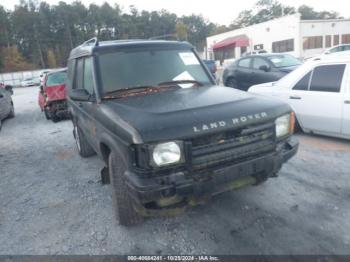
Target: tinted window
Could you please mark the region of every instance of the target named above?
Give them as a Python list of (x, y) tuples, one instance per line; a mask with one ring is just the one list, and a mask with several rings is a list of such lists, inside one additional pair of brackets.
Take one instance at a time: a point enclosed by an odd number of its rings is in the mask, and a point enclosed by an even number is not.
[(296, 58), (290, 55), (286, 55), (274, 55), (268, 56), (268, 58), (274, 65), (274, 66), (279, 68), (284, 67), (296, 66), (301, 64), (301, 62)]
[(239, 67), (250, 67), (250, 63), (251, 59), (243, 59), (239, 61), (238, 64)]
[(130, 51), (122, 52), (104, 53), (99, 56), (100, 69), (104, 92), (110, 92), (122, 89), (143, 86), (154, 86), (160, 83), (179, 80), (195, 80), (205, 85), (211, 84), (211, 81), (195, 55), (192, 51), (184, 50), (136, 50), (131, 49)]
[(253, 68), (256, 69), (260, 69), (261, 66), (265, 66), (270, 67), (269, 63), (263, 59), (261, 58), (254, 58), (253, 61)]
[(312, 71), (307, 74), (300, 80), (299, 81), (293, 88), (293, 90), (308, 90), (310, 79)]
[(67, 73), (66, 71), (62, 71), (62, 72), (53, 73), (48, 75), (46, 83), (46, 87), (61, 85), (65, 84), (67, 75)]
[(93, 74), (92, 69), (93, 71), (92, 62), (92, 58), (86, 58), (84, 64), (84, 89), (85, 89), (91, 94), (95, 93), (94, 92)]
[(75, 80), (75, 84), (74, 88), (79, 89), (83, 89), (83, 77), (84, 61), (83, 59), (79, 59), (77, 62), (76, 73)]
[(340, 90), (343, 77), (343, 74), (345, 69), (345, 65), (343, 64), (341, 65), (334, 65), (320, 66), (315, 68), (313, 74), (311, 83), (310, 87), (310, 91), (333, 92), (339, 92)]

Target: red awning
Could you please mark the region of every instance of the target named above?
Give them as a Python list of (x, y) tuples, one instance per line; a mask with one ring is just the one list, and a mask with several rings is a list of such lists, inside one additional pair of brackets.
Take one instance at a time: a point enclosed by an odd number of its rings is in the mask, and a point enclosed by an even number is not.
[(238, 35), (240, 36), (231, 37), (217, 43), (213, 45), (213, 50), (219, 49), (232, 46), (238, 47), (242, 47), (249, 46), (249, 39), (244, 35)]

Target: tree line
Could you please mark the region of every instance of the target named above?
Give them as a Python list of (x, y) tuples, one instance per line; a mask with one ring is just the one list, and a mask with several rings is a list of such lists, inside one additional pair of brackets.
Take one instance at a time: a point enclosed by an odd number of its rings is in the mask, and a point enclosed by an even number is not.
[(302, 14), (302, 19), (320, 19), (339, 18), (338, 13), (329, 11), (317, 12), (312, 8), (307, 6), (302, 6), (297, 9), (288, 6), (284, 6), (275, 0), (259, 0), (251, 10), (243, 10), (229, 26), (218, 25), (211, 22), (200, 15), (179, 16), (166, 10), (156, 11), (139, 10), (131, 5), (127, 13), (117, 4), (112, 6), (107, 3), (101, 5), (91, 4), (87, 7), (78, 0), (68, 4), (62, 1), (55, 5), (51, 5), (43, 1), (38, 4), (35, 0), (21, 0), (20, 4), (15, 6), (14, 10), (7, 10), (0, 4), (0, 72), (4, 72), (45, 68), (65, 67), (67, 58), (71, 49), (86, 40), (96, 36), (101, 40), (128, 39), (169, 38), (188, 41), (201, 51), (205, 48), (206, 37), (238, 28), (265, 21), (287, 14), (292, 14), (298, 11)]

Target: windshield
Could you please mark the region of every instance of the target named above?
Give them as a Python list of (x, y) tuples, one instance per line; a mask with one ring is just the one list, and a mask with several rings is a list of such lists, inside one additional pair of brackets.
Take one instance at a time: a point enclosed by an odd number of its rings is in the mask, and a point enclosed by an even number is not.
[(301, 61), (294, 57), (290, 55), (270, 55), (272, 56), (268, 56), (268, 58), (274, 65), (274, 66), (278, 68), (283, 67), (287, 67), (299, 65), (301, 64)]
[(193, 52), (189, 50), (147, 50), (137, 51), (133, 50), (131, 51), (123, 51), (101, 54), (99, 57), (100, 69), (104, 93), (107, 93), (127, 88), (147, 86), (155, 86), (163, 82), (186, 80), (192, 80), (197, 81), (204, 85), (210, 85), (211, 81), (205, 72), (199, 61)]
[(46, 87), (55, 86), (65, 84), (66, 79), (67, 75), (67, 72), (65, 71), (61, 71), (63, 72), (59, 72), (48, 75), (48, 77), (46, 83)]

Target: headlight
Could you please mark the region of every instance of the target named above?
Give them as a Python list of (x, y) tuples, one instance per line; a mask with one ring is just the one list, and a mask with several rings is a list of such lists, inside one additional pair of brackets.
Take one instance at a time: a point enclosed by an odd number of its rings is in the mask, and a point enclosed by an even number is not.
[(290, 113), (282, 116), (276, 119), (275, 123), (276, 133), (276, 137), (279, 138), (287, 135), (292, 133), (294, 128), (294, 113)]
[(182, 149), (182, 145), (178, 142), (165, 142), (167, 143), (162, 143), (157, 145), (153, 148), (152, 159), (154, 164), (159, 167), (180, 162), (182, 159), (182, 152), (181, 154)]

